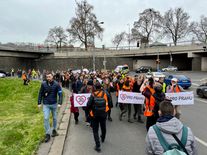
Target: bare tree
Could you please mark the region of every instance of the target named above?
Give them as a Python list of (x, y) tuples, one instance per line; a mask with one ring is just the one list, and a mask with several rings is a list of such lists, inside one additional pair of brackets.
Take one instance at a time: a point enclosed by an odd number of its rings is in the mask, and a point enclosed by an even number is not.
[(202, 15), (199, 22), (193, 22), (193, 27), (192, 31), (196, 36), (198, 40), (204, 43), (207, 43), (207, 17), (203, 16)]
[(186, 37), (186, 35), (190, 33), (191, 29), (192, 26), (190, 25), (188, 21), (190, 17), (182, 8), (175, 8), (174, 10), (172, 9), (168, 10), (165, 14), (163, 18), (163, 35), (168, 37), (172, 39), (175, 46), (176, 46), (178, 41)]
[(121, 42), (123, 42), (125, 40), (126, 32), (121, 32), (120, 34), (116, 34), (112, 40), (112, 42), (116, 47), (116, 51)]
[(99, 25), (104, 22), (99, 22), (97, 19), (95, 14), (93, 12), (92, 14), (93, 8), (93, 6), (86, 2), (88, 1), (84, 0), (84, 1), (78, 2), (76, 2), (77, 7), (76, 10), (76, 17), (73, 17), (70, 21), (70, 26), (67, 31), (68, 31), (70, 35), (71, 35), (74, 42), (78, 41), (85, 45), (85, 50), (87, 50), (90, 43), (94, 44), (94, 39), (97, 35), (100, 40), (102, 37), (103, 28)]
[(45, 41), (45, 43), (49, 43), (56, 46), (57, 48), (61, 48), (62, 46), (62, 44), (67, 44), (67, 35), (66, 35), (64, 30), (61, 26), (57, 26), (55, 27), (50, 29), (47, 37)]
[(133, 40), (137, 40), (136, 41), (142, 38), (146, 38), (149, 41), (152, 37), (153, 33), (160, 32), (161, 30), (161, 26), (160, 28), (162, 18), (159, 11), (156, 11), (152, 8), (150, 8), (143, 11), (143, 12), (139, 14), (139, 20), (134, 22), (134, 26), (131, 31), (132, 31), (132, 36)]

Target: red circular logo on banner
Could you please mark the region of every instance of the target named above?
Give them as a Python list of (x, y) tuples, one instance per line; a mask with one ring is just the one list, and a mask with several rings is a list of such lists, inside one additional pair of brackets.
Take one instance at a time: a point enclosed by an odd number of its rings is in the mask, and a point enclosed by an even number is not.
[(84, 96), (76, 96), (76, 101), (77, 101), (79, 105), (84, 105), (82, 104), (86, 101), (86, 97)]
[(122, 100), (125, 100), (127, 97), (127, 95), (125, 94), (121, 94), (120, 96)]

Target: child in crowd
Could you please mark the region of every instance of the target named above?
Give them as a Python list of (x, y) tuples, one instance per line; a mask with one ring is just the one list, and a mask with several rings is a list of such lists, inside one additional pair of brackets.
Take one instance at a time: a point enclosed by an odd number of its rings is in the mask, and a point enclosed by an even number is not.
[(73, 114), (74, 114), (75, 124), (78, 124), (79, 119), (78, 121), (79, 113), (79, 109), (76, 107), (74, 107), (74, 95), (72, 92), (72, 95), (70, 97), (71, 106), (70, 109)]

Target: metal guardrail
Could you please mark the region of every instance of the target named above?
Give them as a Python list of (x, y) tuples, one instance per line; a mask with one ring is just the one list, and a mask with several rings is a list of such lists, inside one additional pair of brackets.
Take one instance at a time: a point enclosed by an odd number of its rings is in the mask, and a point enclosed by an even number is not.
[[(27, 43), (12, 43), (8, 44), (2, 44), (0, 45), (0, 49), (5, 50), (23, 51), (32, 52), (51, 53), (57, 53), (76, 52), (87, 52), (84, 48), (74, 47), (65, 47), (59, 48), (44, 46), (46, 45)], [(175, 47), (173, 43), (171, 42), (169, 43), (162, 43), (163, 46), (159, 45), (158, 46), (151, 44), (144, 46), (139, 47), (135, 46), (119, 46), (118, 48), (114, 47), (109, 47), (105, 48), (105, 51), (109, 52), (110, 51), (124, 51), (128, 50), (129, 51), (145, 49), (157, 48), (161, 49), (162, 48), (171, 47)], [(196, 45), (204, 45), (204, 44), (197, 40), (195, 40), (190, 41), (182, 41), (177, 43), (177, 46)], [(88, 51), (103, 52), (103, 49), (101, 48), (90, 48), (89, 46)]]

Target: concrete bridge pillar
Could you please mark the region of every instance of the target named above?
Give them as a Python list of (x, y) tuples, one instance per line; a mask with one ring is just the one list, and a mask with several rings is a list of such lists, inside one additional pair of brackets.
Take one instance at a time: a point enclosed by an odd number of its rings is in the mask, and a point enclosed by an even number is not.
[(207, 71), (207, 57), (202, 57), (201, 62), (201, 71)]
[(201, 62), (202, 58), (200, 57), (194, 57), (192, 60), (192, 71), (201, 71)]

